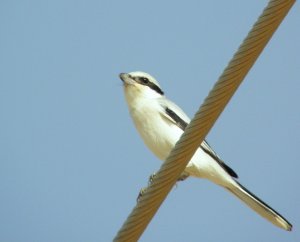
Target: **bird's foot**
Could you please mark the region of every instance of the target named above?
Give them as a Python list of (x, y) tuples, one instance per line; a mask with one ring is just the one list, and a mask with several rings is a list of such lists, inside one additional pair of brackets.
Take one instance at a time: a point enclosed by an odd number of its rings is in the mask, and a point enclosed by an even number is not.
[(150, 175), (148, 181), (148, 187), (145, 187), (141, 189), (138, 195), (136, 200), (137, 200), (138, 203), (139, 201), (148, 188), (153, 182), (154, 179), (156, 175), (156, 173), (154, 173)]
[[(148, 187), (145, 187), (141, 189), (138, 195), (136, 200), (137, 200), (138, 203), (139, 201), (148, 188), (153, 182), (154, 178), (156, 177), (156, 173), (154, 173), (150, 175), (148, 181)], [(183, 181), (189, 177), (189, 174), (186, 173), (184, 171), (179, 177), (176, 182)], [(175, 185), (176, 189), (177, 187), (177, 182)]]
[(150, 175), (148, 181), (148, 186), (150, 186), (153, 182), (154, 178), (156, 177), (156, 173), (154, 173)]
[(179, 177), (177, 180), (177, 182), (182, 181), (183, 181), (189, 177), (189, 174), (185, 172), (183, 172)]
[(148, 188), (149, 187), (145, 187), (141, 189), (136, 199), (137, 203), (139, 202), (141, 198)]

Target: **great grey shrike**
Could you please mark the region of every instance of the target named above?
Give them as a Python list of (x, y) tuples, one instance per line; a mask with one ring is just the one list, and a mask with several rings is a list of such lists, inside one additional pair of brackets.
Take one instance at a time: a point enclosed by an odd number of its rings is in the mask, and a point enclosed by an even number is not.
[[(187, 125), (190, 121), (189, 117), (175, 104), (166, 98), (158, 82), (150, 75), (146, 73), (137, 71), (139, 72), (121, 73), (120, 77), (124, 85), (124, 91), (130, 114), (137, 129), (144, 142), (147, 146), (160, 160), (164, 161), (168, 156), (172, 149), (183, 133)], [(238, 176), (216, 153), (205, 140), (204, 140), (189, 162), (179, 180), (183, 180), (189, 176), (207, 179), (229, 191), (260, 215), (268, 220), (275, 225), (289, 231), (292, 229), (292, 225), (282, 216), (252, 193), (237, 181)]]

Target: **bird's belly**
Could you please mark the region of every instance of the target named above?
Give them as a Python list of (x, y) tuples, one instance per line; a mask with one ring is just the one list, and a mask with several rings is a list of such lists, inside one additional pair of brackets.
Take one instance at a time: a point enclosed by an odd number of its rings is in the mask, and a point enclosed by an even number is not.
[(141, 134), (143, 137), (144, 141), (147, 146), (159, 159), (164, 161), (167, 157), (171, 151), (175, 144), (174, 144), (169, 140), (154, 133), (148, 134), (147, 133), (147, 138), (142, 132)]
[(223, 186), (227, 186), (227, 185), (232, 183), (234, 181), (233, 180), (229, 174), (210, 156), (200, 148), (198, 148), (192, 158), (189, 162), (185, 170), (186, 172), (192, 176), (202, 178), (208, 179), (216, 184)]
[(159, 119), (162, 119), (160, 115), (157, 115), (157, 117), (151, 116), (151, 118), (139, 120), (139, 122), (135, 122), (135, 125), (144, 142), (147, 146), (159, 159), (164, 161), (167, 157), (179, 138), (182, 132), (177, 126), (171, 125), (162, 120), (158, 122)]
[[(165, 120), (158, 120), (163, 118), (159, 115), (155, 116), (150, 114), (146, 115), (139, 115), (138, 118), (133, 119), (136, 127), (144, 142), (147, 146), (160, 160), (165, 161), (171, 151), (179, 139), (183, 132), (181, 129), (174, 124), (169, 122), (165, 122)], [(233, 180), (231, 178), (217, 162), (210, 156), (200, 148), (195, 151), (195, 153), (185, 169), (185, 172), (190, 175), (195, 177), (204, 178), (210, 180), (219, 185), (224, 185), (229, 183)]]

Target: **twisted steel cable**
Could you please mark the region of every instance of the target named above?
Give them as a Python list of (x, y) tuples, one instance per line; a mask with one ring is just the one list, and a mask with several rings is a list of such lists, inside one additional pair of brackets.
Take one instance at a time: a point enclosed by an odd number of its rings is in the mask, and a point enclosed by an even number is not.
[(119, 231), (114, 240), (116, 242), (130, 241), (130, 242), (138, 240), (149, 223), (184, 169), (191, 158), (204, 139), (215, 122), (258, 57), (296, 0), (271, 0), (259, 18), (256, 22), (232, 59), (200, 108), (185, 130), (185, 132), (177, 143), (167, 159), (162, 165), (155, 177), (152, 183), (143, 195)]

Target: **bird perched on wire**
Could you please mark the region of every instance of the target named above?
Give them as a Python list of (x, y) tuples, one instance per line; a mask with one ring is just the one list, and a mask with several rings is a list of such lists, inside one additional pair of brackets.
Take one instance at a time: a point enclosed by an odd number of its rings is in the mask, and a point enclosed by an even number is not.
[[(137, 129), (144, 142), (148, 147), (160, 160), (164, 161), (167, 157), (183, 133), (190, 120), (188, 116), (175, 104), (166, 98), (158, 82), (149, 74), (142, 72), (133, 72), (129, 73), (121, 73), (120, 77), (124, 85), (124, 91), (130, 114)], [(229, 191), (260, 215), (268, 220), (275, 225), (289, 231), (292, 229), (292, 225), (282, 216), (252, 193), (238, 182), (236, 172), (227, 165), (222, 160), (205, 140), (204, 140), (191, 159), (182, 174), (177, 180), (183, 180), (190, 176), (207, 179)]]

